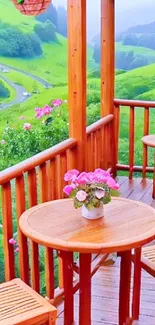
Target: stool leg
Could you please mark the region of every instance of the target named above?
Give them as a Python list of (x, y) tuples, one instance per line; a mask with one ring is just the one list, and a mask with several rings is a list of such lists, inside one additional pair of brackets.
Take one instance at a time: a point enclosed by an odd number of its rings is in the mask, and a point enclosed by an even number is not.
[(134, 274), (133, 291), (132, 308), (132, 314), (133, 320), (139, 320), (140, 306), (140, 302), (141, 284), (141, 248), (139, 248), (135, 250), (134, 259)]
[(155, 154), (154, 156), (154, 170), (153, 183), (153, 193), (152, 196), (154, 200), (155, 198)]

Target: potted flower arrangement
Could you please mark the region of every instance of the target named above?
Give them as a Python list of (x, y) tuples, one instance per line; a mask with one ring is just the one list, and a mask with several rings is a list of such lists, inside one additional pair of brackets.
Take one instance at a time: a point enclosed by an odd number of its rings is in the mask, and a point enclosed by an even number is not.
[(106, 171), (99, 168), (92, 172), (87, 173), (85, 172), (80, 173), (79, 171), (74, 169), (67, 172), (64, 176), (64, 180), (70, 184), (66, 185), (63, 190), (65, 194), (71, 198), (73, 198), (74, 206), (76, 209), (82, 207), (82, 216), (88, 219), (98, 219), (104, 216), (104, 204), (108, 204), (111, 200), (111, 196), (119, 196), (119, 186), (111, 176), (109, 172)]

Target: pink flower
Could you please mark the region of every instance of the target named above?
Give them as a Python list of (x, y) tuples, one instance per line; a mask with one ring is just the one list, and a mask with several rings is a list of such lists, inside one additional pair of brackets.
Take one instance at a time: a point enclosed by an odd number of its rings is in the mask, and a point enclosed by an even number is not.
[(79, 191), (78, 191), (76, 195), (76, 199), (80, 202), (84, 202), (86, 199), (87, 195), (85, 191), (81, 190)]
[(1, 141), (2, 146), (3, 145), (7, 144), (6, 143), (6, 142), (3, 138)]
[(102, 188), (98, 188), (95, 192), (95, 196), (99, 199), (103, 198), (105, 195), (105, 190)]
[(42, 110), (43, 110), (43, 114), (45, 115), (49, 115), (53, 109), (53, 107), (52, 109), (49, 105), (45, 105)]
[(68, 185), (64, 187), (63, 192), (67, 195), (69, 196), (71, 193), (73, 189), (72, 185)]
[(64, 176), (64, 180), (67, 181), (74, 181), (79, 173), (79, 171), (75, 169), (68, 171)]
[(102, 169), (99, 168), (95, 170), (94, 173), (96, 175), (101, 175), (106, 177), (110, 177), (110, 173)]
[(31, 128), (31, 124), (29, 123), (25, 123), (23, 127), (25, 131), (26, 130), (30, 130)]
[(87, 175), (88, 182), (91, 183), (93, 182), (94, 174), (93, 172), (88, 172)]
[(44, 113), (42, 108), (37, 108), (35, 109), (36, 113), (36, 118), (39, 119), (43, 116), (44, 116)]
[(76, 179), (77, 184), (82, 185), (86, 184), (88, 181), (88, 177), (86, 172), (82, 172)]
[(25, 117), (24, 116), (20, 116), (20, 119), (23, 120), (24, 120)]
[(108, 177), (107, 180), (106, 184), (107, 184), (108, 187), (114, 190), (118, 190), (119, 188), (119, 183), (118, 185), (112, 177)]
[(19, 247), (18, 247), (13, 251), (16, 253), (20, 252), (19, 251)]
[(9, 244), (14, 245), (16, 245), (16, 240), (13, 238), (12, 237), (9, 241)]
[(57, 107), (61, 105), (63, 104), (61, 103), (63, 103), (61, 99), (56, 99), (51, 102), (52, 106)]

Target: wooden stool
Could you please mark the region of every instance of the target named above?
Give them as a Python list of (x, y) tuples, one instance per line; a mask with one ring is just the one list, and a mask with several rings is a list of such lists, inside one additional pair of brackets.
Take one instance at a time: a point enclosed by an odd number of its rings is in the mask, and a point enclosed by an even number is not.
[(54, 325), (56, 320), (57, 313), (55, 308), (51, 305), (42, 297), (19, 279), (15, 279), (0, 285), (0, 325), (46, 325)]
[[(155, 149), (155, 135), (146, 135), (148, 136), (144, 136), (142, 139), (143, 144), (147, 147), (151, 147)], [(154, 166), (154, 171), (153, 186), (153, 192), (152, 196), (154, 200), (155, 198), (155, 164)]]

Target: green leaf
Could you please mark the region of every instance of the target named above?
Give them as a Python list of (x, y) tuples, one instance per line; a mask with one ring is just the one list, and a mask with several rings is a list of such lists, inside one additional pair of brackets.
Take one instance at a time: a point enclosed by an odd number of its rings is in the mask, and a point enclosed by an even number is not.
[(23, 4), (25, 0), (17, 0), (18, 5), (19, 4)]
[(78, 191), (78, 189), (74, 189), (74, 191), (73, 189), (69, 197), (71, 198), (75, 198), (76, 194)]
[(45, 122), (45, 125), (50, 125), (48, 124), (52, 123), (53, 119), (52, 117), (48, 117)]

